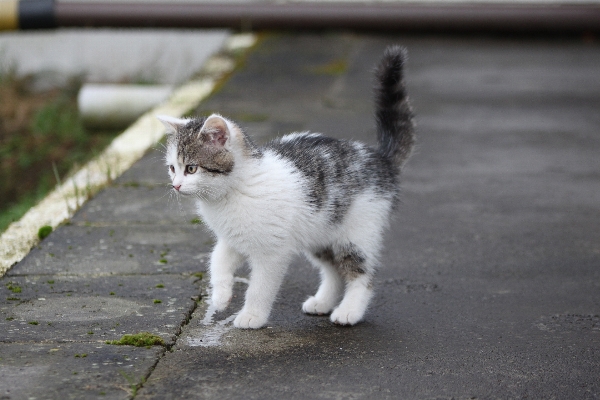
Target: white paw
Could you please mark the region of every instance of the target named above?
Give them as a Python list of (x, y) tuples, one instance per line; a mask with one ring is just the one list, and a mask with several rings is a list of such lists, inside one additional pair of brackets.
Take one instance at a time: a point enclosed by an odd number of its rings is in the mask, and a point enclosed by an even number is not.
[(232, 297), (232, 290), (218, 289), (213, 288), (213, 292), (211, 298), (211, 302), (215, 307), (217, 311), (222, 311), (226, 309), (229, 304)]
[(341, 325), (354, 325), (362, 320), (364, 312), (362, 312), (346, 308), (341, 307), (337, 307), (331, 314), (330, 318), (331, 322)]
[(303, 312), (309, 314), (323, 315), (329, 313), (334, 306), (330, 304), (325, 302), (319, 302), (313, 295), (304, 302), (302, 308)]
[(235, 327), (245, 329), (257, 329), (263, 327), (266, 323), (269, 316), (264, 316), (242, 310), (235, 319), (233, 323)]

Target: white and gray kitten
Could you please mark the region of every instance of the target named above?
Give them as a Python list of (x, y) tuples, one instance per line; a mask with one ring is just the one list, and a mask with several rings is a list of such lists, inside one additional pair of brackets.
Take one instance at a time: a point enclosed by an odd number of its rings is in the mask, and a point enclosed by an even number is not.
[(398, 202), (400, 169), (410, 154), (414, 144), (413, 118), (403, 79), (404, 51), (398, 47), (390, 47), (386, 51), (376, 73), (376, 116), (378, 147), (374, 148), (358, 142), (334, 139), (315, 133), (293, 133), (259, 147), (232, 121), (216, 114), (203, 118), (181, 119), (158, 117), (167, 128), (166, 160), (174, 192), (196, 198), (198, 214), (218, 238), (210, 262), (211, 302), (219, 310), (226, 309), (231, 299), (235, 272), (246, 260), (252, 270), (244, 304), (234, 321), (235, 326), (241, 328), (259, 328), (265, 325), (289, 263), (296, 254), (303, 253), (321, 273), (321, 283), (316, 293), (304, 302), (302, 308), (307, 314), (329, 314), (333, 324), (354, 325), (362, 319), (373, 293), (372, 283), (382, 245), (383, 233), (388, 226), (391, 214)]

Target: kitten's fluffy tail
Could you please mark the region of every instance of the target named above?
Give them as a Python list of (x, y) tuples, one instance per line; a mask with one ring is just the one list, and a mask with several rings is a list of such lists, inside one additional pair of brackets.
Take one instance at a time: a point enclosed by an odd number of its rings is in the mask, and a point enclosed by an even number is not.
[(403, 69), (406, 58), (406, 51), (402, 48), (397, 46), (387, 47), (376, 72), (376, 84), (375, 91), (376, 113), (377, 135), (380, 153), (386, 157), (392, 159), (400, 167), (406, 162), (414, 146), (415, 139), (413, 115), (412, 110), (409, 104), (403, 74)]

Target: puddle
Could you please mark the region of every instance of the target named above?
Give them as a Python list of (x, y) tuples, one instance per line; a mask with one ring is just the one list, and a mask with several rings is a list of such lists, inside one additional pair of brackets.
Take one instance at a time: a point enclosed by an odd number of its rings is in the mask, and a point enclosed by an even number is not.
[[(201, 333), (201, 337), (187, 337), (187, 344), (192, 347), (207, 347), (220, 346), (223, 335), (230, 331), (233, 327), (232, 322), (238, 314), (234, 314), (220, 321), (214, 321), (214, 316), (217, 312), (216, 307), (211, 303), (210, 289), (206, 300), (208, 305), (203, 319), (200, 321), (200, 325), (206, 326), (206, 328), (197, 330)], [(249, 282), (247, 278), (235, 277), (233, 282), (243, 283), (247, 285)]]

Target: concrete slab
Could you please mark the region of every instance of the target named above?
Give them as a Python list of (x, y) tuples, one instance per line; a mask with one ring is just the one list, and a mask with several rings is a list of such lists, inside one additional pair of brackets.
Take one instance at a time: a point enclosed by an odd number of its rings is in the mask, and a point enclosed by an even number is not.
[(7, 276), (20, 276), (34, 274), (97, 276), (120, 274), (163, 274), (167, 273), (188, 274), (204, 271), (213, 241), (202, 226), (191, 224), (188, 226), (172, 229), (168, 234), (158, 235), (156, 226), (131, 225), (124, 228), (119, 226), (68, 226), (55, 232), (44, 242), (34, 249), (30, 253), (20, 264), (20, 268), (10, 270)]
[(149, 349), (126, 346), (117, 346), (94, 343), (8, 344), (0, 343), (0, 396), (7, 399), (57, 399), (95, 399), (99, 398), (128, 399), (136, 392), (135, 388), (150, 372), (158, 357), (164, 350), (159, 345)]
[(189, 224), (194, 217), (193, 204), (184, 200), (172, 197), (171, 188), (164, 183), (160, 186), (144, 186), (129, 182), (122, 185), (114, 185), (98, 194), (96, 201), (92, 205), (86, 204), (72, 219), (72, 223), (92, 223), (102, 221), (109, 223), (129, 223), (146, 224), (152, 222), (159, 224)]
[[(107, 340), (118, 340), (124, 334), (133, 334), (145, 331), (161, 336), (168, 345), (173, 343), (180, 330), (181, 324), (188, 319), (200, 296), (200, 291), (197, 285), (198, 278), (188, 275), (164, 275), (76, 276), (34, 275), (8, 277), (1, 288), (0, 309), (0, 341), (6, 343), (35, 342), (39, 343), (86, 342), (103, 343)], [(16, 294), (11, 288), (18, 287), (20, 291)]]

